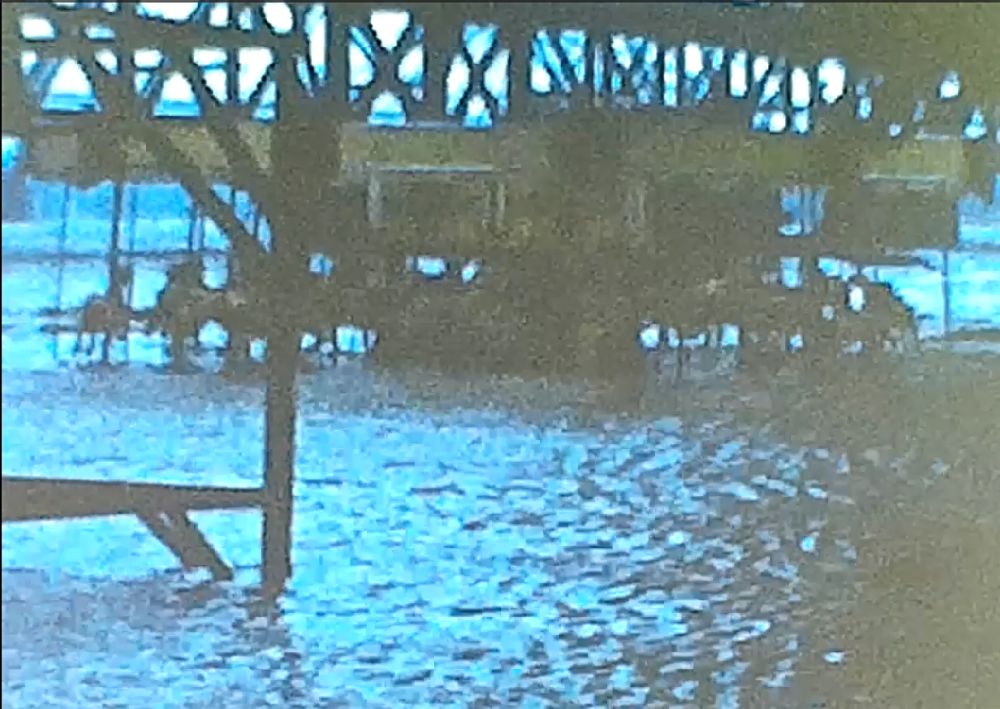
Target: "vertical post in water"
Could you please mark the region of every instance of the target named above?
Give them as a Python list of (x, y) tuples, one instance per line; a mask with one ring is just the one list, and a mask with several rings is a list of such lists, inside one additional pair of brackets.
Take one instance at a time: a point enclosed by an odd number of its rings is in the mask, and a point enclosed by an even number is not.
[[(317, 211), (332, 199), (330, 188), (339, 178), (342, 149), (340, 131), (345, 91), (336, 86), (333, 106), (317, 103), (311, 96), (293, 87), (300, 86), (293, 61), (280, 61), (275, 64), (277, 85), (290, 89), (279, 94), (276, 117), (270, 131), (270, 172), (267, 189), (279, 192), (267, 207), (271, 253), (265, 257), (248, 248), (248, 262), (253, 265), (253, 274), (243, 273), (249, 286), (251, 279), (260, 283), (253, 288), (262, 290), (267, 308), (267, 369), (264, 466), (267, 502), (263, 513), (262, 546), (263, 563), (262, 578), (265, 598), (276, 599), (292, 574), (291, 558), (295, 445), (297, 422), (296, 380), (301, 344), (301, 321), (296, 312), (302, 292), (307, 258), (309, 232), (316, 229)], [(342, 15), (328, 36), (346, 39)], [(331, 141), (331, 127), (336, 137)]]
[[(269, 310), (266, 355), (267, 377), (265, 405), (265, 445), (264, 460), (267, 501), (263, 514), (262, 544), (263, 568), (262, 577), (265, 595), (272, 598), (280, 594), (291, 575), (291, 543), (292, 507), (296, 422), (296, 377), (299, 349), (293, 326), (289, 327), (288, 299), (282, 296), (282, 291), (289, 286), (286, 280), (295, 276), (288, 271), (288, 255), (278, 251), (287, 251), (286, 239), (275, 239), (267, 274), (268, 306)], [(288, 220), (278, 218), (273, 222), (277, 234), (283, 235)]]
[[(291, 575), (291, 539), (294, 456), (294, 445), (296, 433), (296, 376), (298, 349), (296, 341), (281, 323), (280, 309), (273, 301), (271, 305), (276, 312), (271, 313), (267, 353), (267, 378), (265, 408), (265, 450), (264, 459), (267, 500), (263, 513), (262, 546), (263, 567), (262, 578), (265, 596), (274, 598), (281, 593)], [(278, 264), (272, 264), (277, 275), (283, 271)]]
[[(112, 182), (112, 191), (111, 235), (107, 262), (109, 278), (107, 295), (115, 300), (119, 299), (121, 285), (119, 281), (120, 272), (119, 261), (124, 184), (124, 178), (120, 172)], [(110, 361), (111, 329), (111, 323), (109, 318), (105, 325), (102, 344), (102, 361), (106, 363)]]
[[(124, 188), (122, 181), (115, 179), (112, 183), (112, 208), (110, 222), (111, 230), (108, 257), (109, 277), (114, 279), (115, 266), (120, 252), (121, 227), (123, 206)], [(109, 283), (112, 287), (117, 284)]]
[[(287, 318), (282, 318), (282, 279), (286, 277), (283, 266), (286, 248), (285, 230), (288, 222), (284, 214), (274, 214), (271, 221), (274, 237), (267, 273), (254, 272), (255, 276), (266, 280), (257, 286), (267, 289), (267, 328), (264, 466), (266, 498), (262, 522), (262, 582), (264, 597), (273, 600), (280, 595), (291, 575), (291, 537), (295, 431), (296, 427), (296, 383), (297, 351), (290, 351), (288, 333), (284, 331)], [(244, 269), (243, 276), (251, 275)]]
[[(128, 264), (127, 281), (121, 294), (124, 306), (128, 309), (132, 308), (135, 283), (134, 273), (139, 205), (141, 190), (138, 185), (132, 185), (132, 189), (128, 190), (128, 223), (129, 227), (128, 242), (128, 254), (126, 258)], [(130, 358), (129, 335), (129, 327), (126, 327), (124, 339), (125, 357), (126, 364)]]
[[(275, 211), (268, 214), (271, 231), (271, 252), (265, 263), (259, 255), (248, 255), (249, 263), (240, 266), (263, 264), (263, 268), (243, 268), (241, 274), (245, 286), (264, 290), (266, 303), (266, 371), (264, 475), (266, 495), (262, 526), (262, 585), (265, 598), (273, 601), (283, 591), (291, 574), (291, 537), (296, 425), (296, 379), (299, 349), (287, 291), (293, 288), (297, 274), (293, 268), (297, 228), (305, 223), (303, 215), (296, 213), (305, 206), (297, 196), (297, 187), (313, 176), (298, 174), (308, 171), (308, 163), (301, 159), (298, 117), (289, 105), (287, 96), (282, 96), (271, 132), (270, 153), (271, 170), (269, 189), (282, 190), (281, 199), (274, 199)], [(288, 76), (282, 74), (283, 62), (279, 67), (279, 85)]]

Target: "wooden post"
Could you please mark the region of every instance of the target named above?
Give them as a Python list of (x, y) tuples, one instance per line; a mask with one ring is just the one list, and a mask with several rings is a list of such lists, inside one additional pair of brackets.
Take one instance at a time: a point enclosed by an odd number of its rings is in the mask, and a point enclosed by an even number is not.
[[(265, 598), (274, 599), (283, 591), (292, 572), (291, 560), (294, 468), (297, 410), (296, 381), (301, 340), (298, 318), (294, 317), (296, 284), (305, 265), (302, 259), (302, 238), (309, 225), (309, 209), (316, 207), (315, 182), (308, 173), (322, 166), (310, 163), (316, 156), (310, 152), (309, 131), (316, 127), (315, 117), (302, 102), (282, 101), (270, 135), (271, 164), (270, 187), (281, 192), (273, 213), (267, 213), (271, 235), (271, 255), (253, 272), (263, 292), (267, 310), (267, 333), (264, 472), (266, 496), (262, 525), (262, 590)], [(295, 79), (288, 64), (278, 66), (278, 84), (291, 86)]]
[(262, 542), (262, 583), (265, 596), (274, 598), (281, 593), (292, 573), (291, 558), (291, 535), (295, 438), (296, 434), (296, 374), (299, 349), (297, 338), (278, 325), (279, 315), (268, 337), (264, 457), (266, 498), (263, 515)]
[(108, 256), (110, 265), (112, 259), (118, 259), (120, 251), (121, 225), (123, 208), (124, 188), (122, 181), (116, 179), (112, 181), (112, 201), (111, 224), (111, 231)]
[(301, 336), (290, 314), (295, 305), (288, 292), (297, 275), (294, 244), (289, 244), (296, 218), (285, 213), (271, 215), (272, 229), (280, 236), (274, 239), (268, 273), (259, 274), (267, 281), (261, 285), (267, 290), (268, 326), (267, 334), (264, 468), (266, 499), (263, 515), (262, 542), (262, 585), (265, 598), (276, 598), (283, 590), (292, 572), (291, 560), (294, 468), (297, 409), (296, 382)]
[[(129, 267), (127, 284), (122, 294), (123, 301), (126, 308), (132, 309), (135, 284), (134, 270), (136, 247), (136, 239), (138, 220), (140, 190), (137, 185), (132, 185), (129, 191), (128, 210), (128, 218), (129, 226), (127, 262)], [(126, 364), (130, 359), (129, 327), (126, 327), (124, 344)]]
[(445, 115), (447, 100), (447, 77), (455, 54), (460, 52), (462, 44), (462, 31), (466, 21), (471, 19), (468, 15), (468, 4), (453, 4), (449, 7), (429, 3), (421, 7), (418, 14), (425, 27), (425, 78), (424, 82), (425, 96), (420, 109), (426, 119), (433, 121), (441, 120)]
[(187, 241), (189, 253), (193, 254), (197, 246), (197, 236), (201, 221), (201, 217), (195, 200), (191, 197), (190, 210), (190, 217)]
[[(124, 184), (124, 180), (120, 173), (112, 182), (113, 193), (112, 198), (111, 235), (107, 262), (109, 271), (109, 279), (108, 294), (116, 298), (121, 286), (119, 282), (119, 259), (122, 215)], [(107, 364), (110, 360), (111, 331), (109, 322), (106, 326), (102, 343), (102, 361)]]
[(496, 21), (500, 28), (500, 41), (505, 44), (509, 51), (508, 84), (508, 121), (521, 120), (525, 117), (526, 107), (531, 97), (529, 88), (531, 51), (535, 27), (529, 21), (525, 21), (523, 11), (512, 6), (501, 6), (496, 12)]

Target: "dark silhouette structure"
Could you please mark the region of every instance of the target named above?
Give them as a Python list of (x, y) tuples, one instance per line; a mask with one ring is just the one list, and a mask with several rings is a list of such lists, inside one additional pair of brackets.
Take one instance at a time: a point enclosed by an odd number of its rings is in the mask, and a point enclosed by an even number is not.
[[(662, 140), (657, 125), (664, 100), (666, 49), (694, 39), (722, 48), (725, 39), (758, 55), (786, 43), (789, 58), (806, 66), (827, 49), (860, 61), (877, 45), (854, 41), (871, 34), (866, 23), (891, 23), (877, 46), (893, 36), (894, 9), (869, 2), (865, 21), (853, 19), (858, 6), (817, 8), (811, 25), (784, 11), (688, 4), (581, 6), (577, 4), (428, 4), (417, 7), (393, 48), (376, 38), (368, 5), (289, 2), (290, 25), (277, 26), (259, 3), (231, 3), (222, 21), (203, 2), (185, 22), (148, 16), (134, 3), (78, 3), (72, 9), (31, 3), (3, 4), (3, 130), (27, 140), (58, 134), (72, 136), (79, 152), (75, 179), (80, 185), (109, 179), (118, 186), (134, 168), (171, 176), (186, 189), (201, 216), (211, 220), (228, 236), (235, 263), (228, 288), (242, 290), (268, 343), (264, 483), (258, 490), (4, 479), (4, 521), (126, 513), (135, 514), (188, 565), (206, 565), (222, 578), (228, 569), (185, 516), (192, 509), (259, 507), (263, 510), (262, 546), (264, 587), (278, 594), (289, 576), (296, 423), (296, 376), (303, 319), (291, 316), (315, 295), (307, 265), (318, 227), (336, 232), (339, 295), (366, 288), (371, 254), (390, 260), (419, 249), (419, 233), (345, 233), (336, 216), (345, 210), (344, 137), (349, 124), (368, 117), (375, 100), (387, 91), (401, 100), (408, 130), (461, 129), (474, 102), (484, 102), (495, 125), (506, 121), (510, 131), (547, 124), (547, 159), (557, 165), (534, 218), (551, 237), (515, 247), (501, 242), (515, 231), (497, 223), (484, 230), (484, 241), (518, 273), (508, 286), (521, 311), (531, 313), (526, 330), (547, 333), (546, 343), (574, 337), (572, 315), (597, 307), (597, 341), (628, 342), (635, 325), (652, 310), (673, 308), (692, 321), (697, 307), (672, 295), (723, 276), (760, 251), (761, 233), (725, 244), (703, 237), (740, 227), (722, 214), (712, 225), (686, 223), (677, 209), (684, 192), (678, 189), (663, 218), (675, 236), (668, 254), (644, 233), (646, 173), (631, 174), (630, 148), (644, 140)], [(558, 262), (584, 282), (592, 273), (617, 284), (654, 279), (675, 254), (683, 254), (669, 302), (659, 291), (637, 288), (635, 299), (604, 306), (558, 290), (544, 275)], [(99, 110), (58, 114), (41, 110), (46, 68), (68, 56), (76, 59), (91, 83)], [(724, 99), (728, 80), (704, 45), (696, 61), (678, 52), (679, 107)], [(583, 76), (571, 66), (565, 43), (554, 43), (553, 90), (544, 100), (528, 90), (529, 57), (541, 50), (541, 33), (559, 37), (560, 27), (585, 30)], [(177, 75), (186, 79), (196, 99), (200, 137), (193, 150), (180, 144), (180, 122), (156, 117), (156, 107), (166, 81)], [(857, 155), (827, 161), (837, 151), (828, 143), (808, 164), (825, 178), (839, 186), (857, 176)], [(766, 97), (762, 81), (752, 81), (746, 97), (732, 109), (744, 129), (757, 108), (787, 110), (787, 90)], [(239, 50), (251, 46), (270, 48), (274, 59), (249, 94), (241, 93)], [(714, 131), (690, 111), (674, 113), (678, 156), (687, 145), (709, 145)], [(212, 189), (216, 180), (250, 194), (256, 223), (248, 227)], [(223, 51), (224, 97), (210, 90), (195, 54), (208, 46)], [(461, 37), (467, 21), (500, 28), (482, 57), (475, 57)], [(399, 60), (417, 42), (427, 46), (420, 87), (399, 77)], [(374, 65), (374, 79), (357, 87), (349, 75), (348, 48), (354, 41)], [(52, 38), (29, 41), (18, 34), (18, 19), (25, 14), (45, 16), (56, 30)], [(444, 90), (451, 65), (464, 62), (470, 84), (452, 107)], [(611, 260), (579, 226), (590, 221), (618, 238)], [(487, 85), (487, 69), (505, 55), (509, 80), (504, 91)], [(620, 350), (603, 349), (596, 355), (598, 371), (622, 371)], [(264, 131), (255, 126), (262, 99), (276, 90), (275, 114)], [(306, 26), (322, 22), (327, 40), (318, 64)], [(163, 58), (153, 70), (136, 63), (138, 49), (159, 48)], [(935, 50), (975, 44), (967, 37), (959, 44), (938, 24)], [(925, 36), (926, 23), (903, 23), (899, 42)], [(712, 301), (714, 309), (745, 298), (738, 287)], [(21, 51), (37, 53), (36, 70), (21, 71)], [(266, 218), (271, 238), (267, 248), (258, 237), (258, 221)], [(624, 57), (618, 48), (622, 37), (634, 39)], [(740, 144), (773, 138), (745, 135)], [(983, 31), (981, 20), (960, 32)], [(209, 149), (222, 160), (207, 166)], [(632, 204), (623, 218), (620, 204)], [(664, 38), (650, 35), (662, 26)]]

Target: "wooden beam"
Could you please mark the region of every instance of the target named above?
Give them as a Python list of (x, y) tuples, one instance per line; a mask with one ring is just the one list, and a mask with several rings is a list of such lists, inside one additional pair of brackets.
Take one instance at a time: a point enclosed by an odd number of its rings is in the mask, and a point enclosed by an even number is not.
[(227, 581), (233, 578), (232, 569), (226, 564), (197, 527), (183, 511), (173, 510), (163, 511), (152, 508), (138, 513), (139, 518), (156, 538), (174, 553), (185, 569), (204, 568), (209, 570), (216, 581)]
[[(281, 594), (292, 572), (291, 557), (295, 446), (297, 422), (296, 401), (297, 397), (296, 384), (300, 346), (300, 330), (287, 318), (274, 318), (268, 327), (267, 378), (265, 401), (265, 429), (264, 470), (267, 505), (263, 507), (262, 524), (262, 579), (265, 596), (276, 598)], [(279, 268), (288, 264), (289, 254), (295, 252), (279, 244), (275, 247)], [(288, 295), (277, 294), (274, 304), (274, 313), (289, 312)]]
[(140, 483), (48, 479), (42, 478), (4, 477), (2, 481), (2, 522), (82, 518), (117, 515), (141, 515), (150, 509), (187, 511), (262, 508), (267, 500), (264, 490), (255, 487), (249, 489)]

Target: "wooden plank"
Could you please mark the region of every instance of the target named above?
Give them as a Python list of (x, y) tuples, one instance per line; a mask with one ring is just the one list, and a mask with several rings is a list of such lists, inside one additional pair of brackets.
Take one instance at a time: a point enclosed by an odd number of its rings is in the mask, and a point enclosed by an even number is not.
[(149, 509), (186, 511), (261, 508), (266, 502), (265, 490), (258, 488), (207, 487), (161, 484), (52, 479), (44, 478), (4, 477), (2, 481), (2, 522), (81, 518), (117, 515), (139, 514)]

